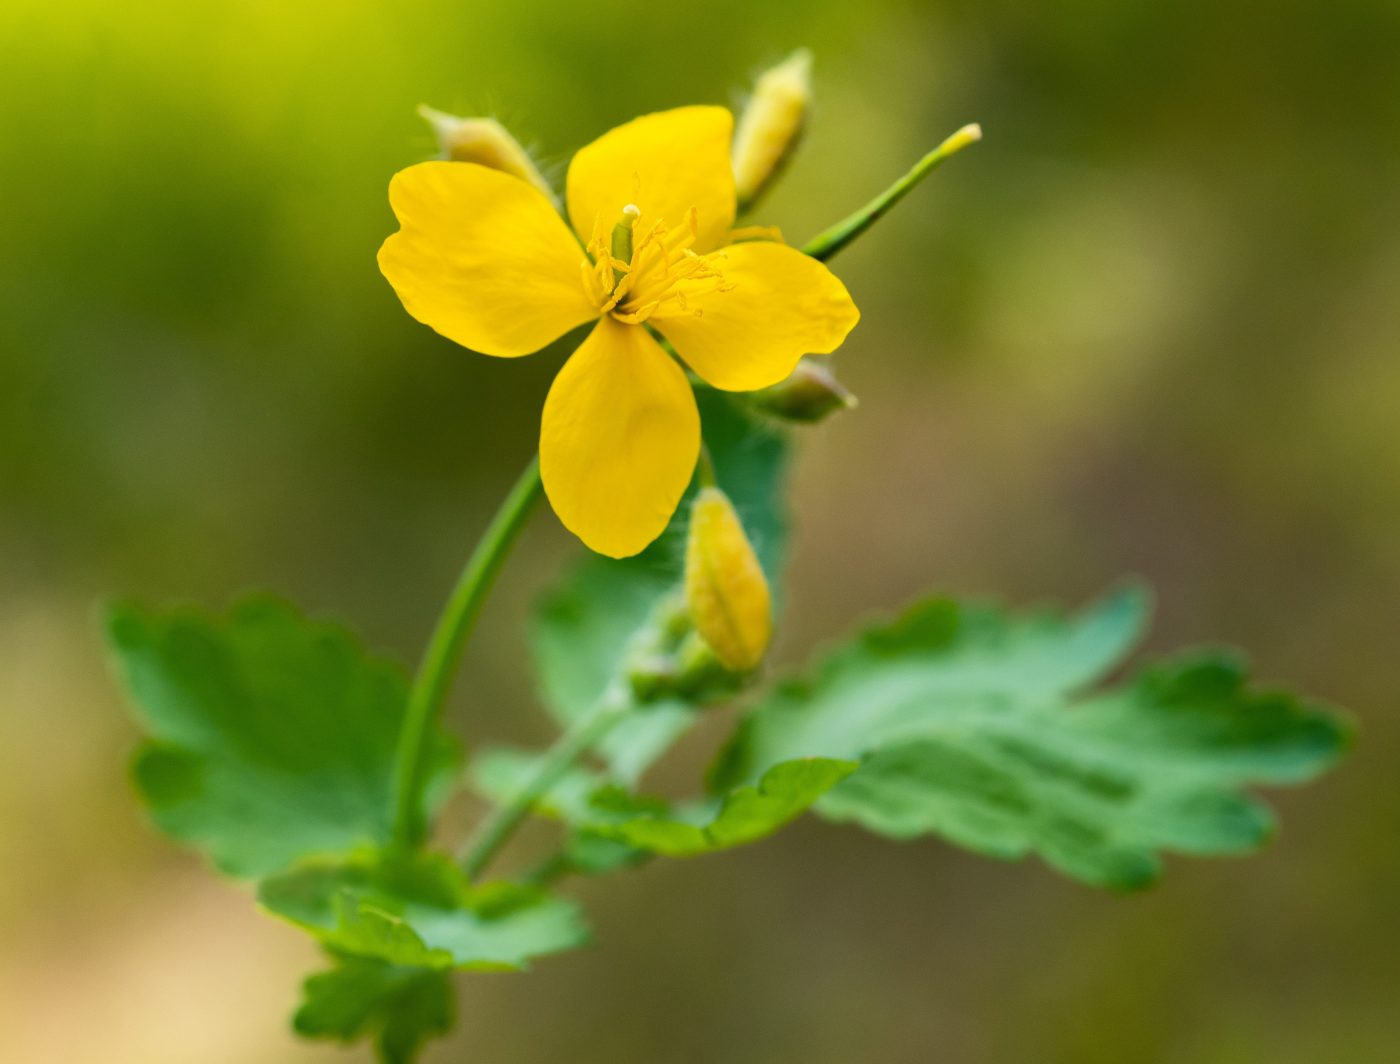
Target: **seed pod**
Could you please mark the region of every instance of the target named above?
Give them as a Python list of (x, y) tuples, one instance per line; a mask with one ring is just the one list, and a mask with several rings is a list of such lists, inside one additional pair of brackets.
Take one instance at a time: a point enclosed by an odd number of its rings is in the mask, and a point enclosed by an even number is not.
[(803, 423), (819, 422), (837, 410), (852, 408), (857, 405), (856, 397), (838, 380), (824, 361), (805, 356), (790, 376), (782, 382), (752, 394), (749, 399), (758, 410), (786, 420)]
[(758, 79), (752, 96), (740, 117), (736, 131), (732, 155), (738, 201), (742, 207), (751, 206), (779, 173), (798, 143), (804, 128), (811, 98), (810, 83), (811, 54), (805, 50), (800, 50), (780, 64), (764, 72)]
[(443, 159), (475, 163), (511, 174), (533, 185), (557, 204), (554, 191), (539, 171), (522, 145), (495, 119), (486, 117), (466, 118), (455, 116), (423, 105), (418, 108), (420, 115), (432, 125), (438, 139)]
[(696, 629), (726, 669), (739, 674), (753, 670), (763, 659), (772, 635), (771, 598), (766, 578), (735, 511), (727, 496), (715, 486), (702, 487), (692, 509), (686, 556), (685, 582), (687, 601)]

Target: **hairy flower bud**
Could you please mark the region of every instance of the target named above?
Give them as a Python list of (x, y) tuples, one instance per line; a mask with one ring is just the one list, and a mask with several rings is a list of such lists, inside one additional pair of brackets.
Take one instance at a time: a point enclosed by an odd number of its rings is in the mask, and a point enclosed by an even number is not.
[(486, 117), (466, 118), (456, 116), (422, 105), (418, 109), (421, 116), (429, 122), (437, 136), (443, 158), (452, 161), (475, 163), (511, 174), (528, 182), (545, 194), (553, 202), (557, 202), (554, 191), (539, 171), (522, 145), (495, 119)]
[(687, 600), (695, 628), (724, 667), (735, 673), (749, 672), (761, 662), (772, 636), (771, 596), (763, 570), (728, 497), (715, 486), (702, 487), (693, 506), (686, 554), (685, 587)]
[(835, 376), (825, 361), (810, 357), (804, 357), (789, 377), (775, 385), (752, 394), (750, 398), (754, 406), (761, 411), (786, 420), (804, 423), (816, 423), (838, 410), (852, 408), (857, 405), (857, 399)]
[(732, 154), (737, 196), (741, 207), (752, 204), (778, 174), (796, 146), (803, 131), (810, 102), (810, 52), (800, 50), (780, 64), (764, 72), (758, 79), (752, 96), (740, 117), (736, 130)]

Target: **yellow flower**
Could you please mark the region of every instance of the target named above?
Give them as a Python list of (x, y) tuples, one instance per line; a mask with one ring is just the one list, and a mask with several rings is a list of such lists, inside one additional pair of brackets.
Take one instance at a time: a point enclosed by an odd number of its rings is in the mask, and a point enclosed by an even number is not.
[(380, 249), (379, 265), (411, 316), (465, 347), (500, 358), (527, 355), (589, 320), (597, 324), (559, 372), (544, 404), (540, 443), (541, 472), (546, 493), (562, 522), (594, 551), (619, 558), (637, 554), (663, 531), (691, 479), (700, 446), (699, 416), (687, 375), (651, 334), (659, 332), (693, 371), (717, 389), (749, 392), (784, 380), (805, 353), (829, 353), (838, 346), (860, 317), (844, 286), (823, 264), (779, 242), (758, 241), (724, 245), (735, 217), (735, 188), (730, 159), (732, 116), (722, 107), (696, 106), (644, 116), (609, 132), (575, 154), (567, 176), (566, 201), (572, 233), (542, 192), (521, 178), (477, 164), (441, 161), (418, 164), (394, 175), (389, 199), (401, 226)]

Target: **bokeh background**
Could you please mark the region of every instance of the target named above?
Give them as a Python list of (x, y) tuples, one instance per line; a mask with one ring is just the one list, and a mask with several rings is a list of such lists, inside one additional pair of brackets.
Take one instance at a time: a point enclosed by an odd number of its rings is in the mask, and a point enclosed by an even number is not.
[[(516, 1062), (1025, 1062), (1221, 1064), (1400, 1061), (1400, 721), (1400, 8), (1391, 0), (1221, 0), (950, 3), (716, 0), (700, 6), (457, 2), (1, 0), (0, 80), (0, 1060), (52, 1064), (288, 1064), (368, 1058), (293, 1042), (284, 1025), (312, 947), (148, 828), (124, 776), (135, 735), (103, 667), (94, 603), (114, 593), (219, 605), (249, 586), (270, 586), (359, 628), (373, 645), (412, 661), (474, 533), (530, 452), (543, 393), (565, 349), (514, 363), (468, 355), (407, 318), (373, 263), (392, 221), (384, 193), (389, 174), (434, 150), (414, 105), (499, 115), (561, 172), (572, 148), (639, 112), (691, 102), (731, 102), (756, 70), (802, 44), (815, 51), (819, 106), (803, 156), (762, 214), (799, 240), (858, 205), (950, 130), (979, 119), (988, 133), (836, 262), (865, 314), (839, 362), (862, 407), (807, 435), (794, 489), (800, 523), (780, 659), (791, 665), (854, 621), (931, 589), (1079, 602), (1131, 571), (1160, 589), (1156, 650), (1205, 640), (1249, 647), (1262, 674), (1356, 709), (1363, 739), (1341, 772), (1279, 800), (1285, 831), (1266, 853), (1244, 861), (1174, 862), (1158, 890), (1126, 899), (1088, 891), (1031, 864), (991, 864), (932, 842), (900, 846), (808, 820), (759, 848), (578, 885), (596, 919), (600, 947), (542, 963), (532, 975), (464, 978), (459, 1035), (428, 1059)], [(578, 547), (542, 512), (506, 573), (456, 691), (451, 722), (465, 734), (536, 742), (548, 733), (521, 664), (529, 604)], [(707, 753), (697, 742), (662, 766), (656, 785), (678, 788)]]

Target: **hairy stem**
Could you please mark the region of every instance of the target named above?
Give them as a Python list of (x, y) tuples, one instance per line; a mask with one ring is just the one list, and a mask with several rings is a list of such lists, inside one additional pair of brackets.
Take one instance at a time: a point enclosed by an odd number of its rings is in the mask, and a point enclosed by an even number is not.
[(396, 756), (394, 840), (403, 845), (416, 845), (423, 837), (422, 798), (427, 779), (429, 748), (457, 663), (494, 580), (542, 492), (537, 456), (526, 467), (497, 511), (466, 564), (440, 616), (411, 689)]
[(603, 696), (590, 710), (571, 724), (542, 756), (533, 772), (516, 793), (490, 813), (481, 823), (464, 848), (461, 863), (468, 876), (475, 880), (508, 841), (530, 812), (535, 802), (551, 788), (575, 762), (601, 739), (629, 711), (631, 704), (624, 692), (615, 688)]

